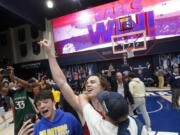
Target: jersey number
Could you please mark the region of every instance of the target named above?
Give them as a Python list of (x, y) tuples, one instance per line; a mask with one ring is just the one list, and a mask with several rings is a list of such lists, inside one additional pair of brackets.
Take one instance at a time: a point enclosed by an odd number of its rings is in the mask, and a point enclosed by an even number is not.
[(15, 104), (16, 104), (15, 107), (16, 110), (20, 109), (24, 109), (25, 105), (24, 101), (16, 101)]

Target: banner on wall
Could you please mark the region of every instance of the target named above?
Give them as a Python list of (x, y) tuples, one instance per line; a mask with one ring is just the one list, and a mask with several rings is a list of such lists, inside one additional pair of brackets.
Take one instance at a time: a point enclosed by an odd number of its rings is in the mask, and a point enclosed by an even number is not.
[[(101, 48), (111, 47), (112, 45), (111, 37), (115, 35), (120, 35), (126, 33), (134, 32), (144, 30), (146, 31), (147, 39), (150, 40), (178, 36), (180, 35), (180, 7), (179, 9), (180, 1), (178, 0), (153, 0), (149, 1), (145, 0), (118, 0), (120, 1), (113, 2), (103, 5), (71, 14), (57, 18), (52, 20), (53, 32), (55, 44), (57, 53), (64, 54), (84, 51), (96, 49)], [(124, 31), (121, 30), (121, 18), (126, 16), (130, 17), (132, 22), (132, 28)]]

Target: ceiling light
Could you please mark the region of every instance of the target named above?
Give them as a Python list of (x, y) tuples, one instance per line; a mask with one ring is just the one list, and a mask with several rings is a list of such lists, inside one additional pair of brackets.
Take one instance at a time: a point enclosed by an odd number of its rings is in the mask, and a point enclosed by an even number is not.
[(78, 19), (80, 20), (78, 21), (85, 24), (88, 23), (92, 21), (92, 17), (90, 12), (86, 11), (85, 12), (81, 12), (81, 14), (80, 14)]
[(53, 8), (54, 6), (54, 4), (52, 0), (47, 0), (46, 3), (47, 7), (49, 8)]

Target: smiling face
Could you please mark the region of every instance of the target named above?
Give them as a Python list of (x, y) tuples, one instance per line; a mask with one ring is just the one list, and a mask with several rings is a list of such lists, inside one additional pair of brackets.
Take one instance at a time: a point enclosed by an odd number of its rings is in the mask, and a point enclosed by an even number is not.
[(96, 96), (100, 91), (104, 89), (101, 83), (99, 78), (97, 77), (99, 76), (90, 76), (87, 80), (85, 84), (85, 87), (87, 94), (90, 98), (92, 97), (96, 97)]
[(55, 108), (54, 110), (55, 103), (51, 100), (53, 99), (44, 99), (37, 101), (36, 106), (41, 115), (50, 121), (54, 119), (55, 113)]

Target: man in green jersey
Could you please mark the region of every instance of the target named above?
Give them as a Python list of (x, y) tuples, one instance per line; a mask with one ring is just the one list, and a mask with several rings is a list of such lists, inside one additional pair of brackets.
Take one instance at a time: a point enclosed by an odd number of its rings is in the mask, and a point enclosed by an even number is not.
[[(29, 97), (33, 97), (33, 93), (29, 91), (29, 92), (25, 90), (27, 85), (25, 85), (26, 81), (24, 84), (23, 80), (22, 80), (11, 74), (12, 75), (9, 75), (11, 79), (13, 79), (17, 80), (17, 84), (14, 91), (14, 89), (5, 88), (0, 85), (0, 93), (6, 96), (8, 96), (12, 98), (14, 105), (14, 120), (15, 126), (14, 124), (15, 133), (13, 134), (17, 135), (23, 123), (25, 117), (29, 114), (34, 114), (35, 112), (34, 106), (32, 104), (29, 98)], [(0, 81), (2, 80), (3, 76), (1, 73), (2, 68), (1, 70), (0, 68)]]

